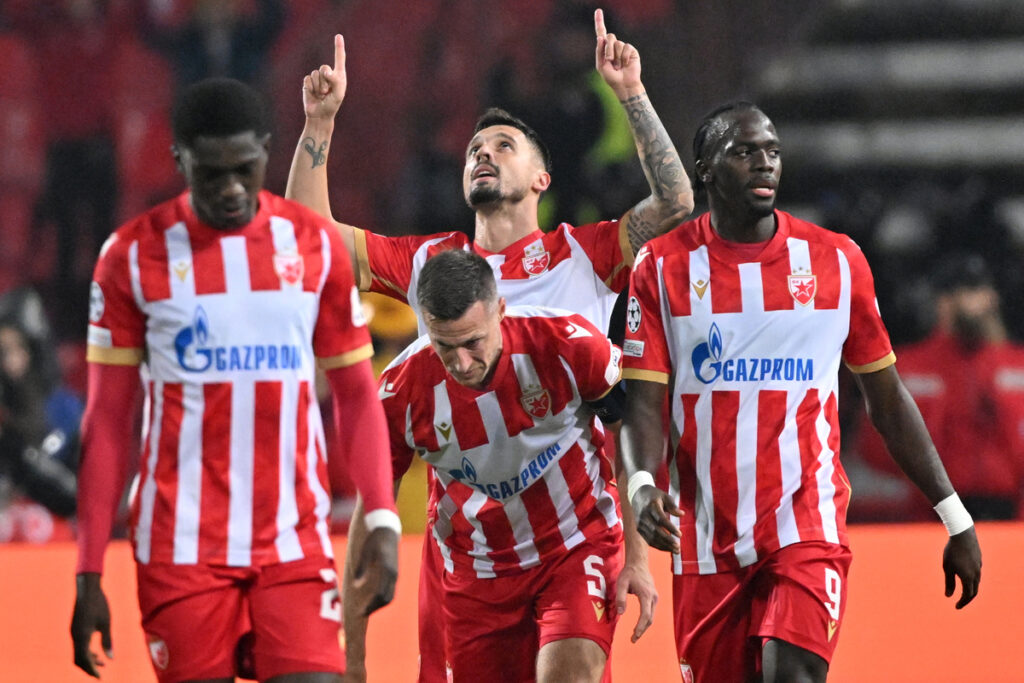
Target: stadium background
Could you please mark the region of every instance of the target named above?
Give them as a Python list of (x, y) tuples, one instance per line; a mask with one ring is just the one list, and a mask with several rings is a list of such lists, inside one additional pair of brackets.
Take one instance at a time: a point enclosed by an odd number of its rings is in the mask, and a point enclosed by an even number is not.
[[(44, 315), (35, 350), (54, 367), (58, 386), (72, 398), (84, 392), (84, 336), (89, 274), (103, 235), (126, 218), (183, 189), (170, 158), (167, 111), (178, 87), (204, 75), (234, 75), (257, 85), (271, 101), (275, 128), (267, 188), (281, 193), (301, 122), (300, 76), (331, 58), (331, 35), (346, 35), (350, 82), (329, 159), (335, 217), (388, 235), (472, 228), (472, 215), (461, 200), (461, 158), (474, 120), (485, 105), (503, 105), (535, 125), (554, 153), (554, 186), (542, 208), (542, 225), (619, 215), (647, 191), (619, 110), (592, 74), (593, 7), (604, 6), (610, 30), (638, 46), (651, 99), (691, 170), (690, 139), (702, 114), (723, 101), (740, 98), (755, 100), (776, 122), (786, 150), (780, 207), (856, 238), (874, 267), (880, 307), (896, 343), (919, 340), (931, 326), (929, 274), (945, 252), (970, 248), (989, 259), (1011, 337), (1024, 340), (1024, 189), (1024, 7), (1014, 0), (612, 0), (601, 3), (561, 0), (3, 0), (0, 14), (0, 314), (9, 313), (26, 291), (39, 296)], [(65, 625), (72, 565), (65, 565), (74, 520), (53, 515), (0, 478), (0, 538), (17, 542), (0, 547), (3, 590), (51, 600), (46, 609), (26, 608), (61, 626), (57, 642), (42, 637), (33, 662), (70, 660)], [(912, 584), (921, 606), (896, 611), (910, 628), (950, 624), (918, 657), (931, 660), (951, 657), (966, 625), (988, 657), (1005, 657), (986, 600), (1021, 607), (1020, 587), (989, 583), (988, 567), (1000, 556), (1014, 566), (1013, 550), (985, 547), (987, 573), (979, 603), (955, 623), (937, 594), (938, 577)], [(899, 521), (892, 478), (859, 461), (856, 445), (857, 400), (846, 400), (844, 458), (854, 484), (853, 519)], [(412, 334), (407, 312), (377, 299), (372, 323), (381, 363)], [(884, 557), (896, 586), (907, 579), (906, 562), (925, 562), (922, 577), (936, 576), (938, 538), (917, 553)], [(403, 485), (401, 505), (405, 526), (414, 533), (423, 527), (422, 468)], [(0, 606), (0, 631), (8, 644), (23, 642), (22, 609)], [(896, 552), (884, 543), (900, 531), (866, 527), (855, 536), (868, 548)], [(850, 608), (880, 611), (888, 603), (861, 583)], [(859, 641), (852, 624), (844, 633), (837, 668)], [(982, 680), (957, 670), (919, 680)], [(350, 498), (339, 496), (336, 529), (343, 531)], [(123, 657), (133, 648), (134, 629), (118, 640)], [(869, 549), (855, 548), (860, 564), (876, 566)], [(1020, 527), (992, 525), (999, 539)], [(931, 532), (907, 526), (907, 539)], [(859, 623), (873, 630), (875, 615)]]

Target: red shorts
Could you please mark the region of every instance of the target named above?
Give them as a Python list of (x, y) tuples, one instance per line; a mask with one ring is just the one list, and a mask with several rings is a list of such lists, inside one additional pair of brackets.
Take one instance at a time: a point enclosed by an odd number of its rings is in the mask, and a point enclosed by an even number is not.
[[(444, 613), (447, 623), (449, 661), (454, 683), (488, 681), (535, 681), (536, 661), (539, 649), (550, 642), (571, 638), (584, 638), (596, 641), (609, 656), (618, 615), (615, 606), (615, 583), (623, 565), (623, 549), (616, 532), (610, 532), (600, 539), (585, 541), (560, 557), (514, 575), (487, 579), (459, 576), (445, 571), (442, 579)], [(610, 680), (610, 667), (606, 667), (605, 680)]]
[(418, 608), (419, 667), (418, 683), (447, 683), (445, 644), (445, 624), (444, 613), (441, 607), (443, 600), (442, 576), (444, 572), (444, 561), (436, 542), (432, 536), (433, 524), (428, 521), (424, 537), (419, 579)]
[(160, 682), (228, 677), (244, 675), (262, 680), (286, 673), (315, 671), (344, 673), (344, 662), (339, 641), (340, 601), (333, 561), (322, 556), (261, 567), (230, 567), (199, 565), (137, 564), (138, 592), (143, 626), (154, 669)]
[(761, 647), (765, 639), (778, 639), (810, 651), (830, 662), (838, 640), (838, 632), (846, 606), (847, 578), (851, 557), (849, 548), (825, 542), (801, 542), (784, 547), (754, 564), (738, 571), (704, 575), (687, 574), (674, 576), (673, 593), (676, 645), (684, 681), (705, 682), (749, 681), (761, 672)]

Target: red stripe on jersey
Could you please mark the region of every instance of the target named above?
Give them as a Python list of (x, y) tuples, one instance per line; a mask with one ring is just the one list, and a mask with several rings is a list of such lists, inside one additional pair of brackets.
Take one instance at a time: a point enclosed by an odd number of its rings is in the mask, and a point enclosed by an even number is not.
[(681, 557), (684, 562), (697, 562), (697, 544), (695, 522), (696, 518), (695, 507), (697, 484), (695, 469), (695, 459), (698, 427), (695, 416), (695, 408), (700, 394), (683, 394), (681, 398), (683, 418), (680, 437), (675, 458), (675, 466), (678, 478), (679, 496), (678, 505), (684, 514), (681, 519), (680, 529), (681, 533), (680, 542)]
[[(413, 402), (409, 404), (411, 412), (411, 424), (414, 443), (430, 451), (438, 451), (440, 447), (434, 423), (434, 391), (421, 393), (423, 400)], [(399, 419), (404, 423), (405, 415), (400, 415)], [(439, 426), (443, 429), (443, 425)]]
[(845, 524), (846, 517), (851, 495), (851, 486), (845, 475), (840, 459), (840, 431), (837, 399), (836, 394), (832, 393), (824, 405), (825, 416), (829, 425), (828, 445), (834, 456), (835, 470), (832, 477), (832, 483), (836, 490), (834, 501), (837, 512), (838, 533), (841, 543), (847, 543)]
[[(174, 507), (177, 496), (178, 476), (178, 450), (180, 427), (183, 414), (183, 392), (181, 384), (165, 384), (163, 388), (163, 406), (156, 467), (154, 473), (157, 490), (153, 513), (151, 537), (152, 559), (157, 560), (163, 559), (170, 560), (173, 556), (175, 511)], [(160, 558), (159, 552), (166, 548), (172, 557)]]
[(564, 540), (557, 526), (558, 522), (558, 516), (545, 480), (541, 478), (525, 490), (520, 496), (526, 510), (534, 536), (534, 542), (542, 559), (564, 547)]
[(300, 253), (304, 253), (304, 262), (303, 291), (316, 292), (320, 285), (320, 280), (325, 266), (323, 254), (323, 240), (325, 239), (321, 231), (310, 231), (310, 237), (315, 239), (315, 248), (305, 251), (300, 243)]
[(138, 260), (140, 280), (143, 297), (146, 301), (164, 300), (170, 297), (170, 290), (168, 254), (165, 240), (161, 239), (141, 239), (137, 242), (138, 246)]
[(756, 499), (757, 520), (753, 531), (755, 547), (772, 552), (780, 547), (775, 511), (778, 506), (782, 489), (782, 477), (781, 456), (779, 440), (785, 421), (788, 392), (775, 390), (761, 390), (758, 396), (757, 472)]
[[(713, 548), (716, 555), (735, 558), (723, 554), (734, 545), (738, 534), (735, 517), (738, 504), (738, 492), (736, 458), (736, 434), (739, 403), (739, 391), (714, 391), (711, 396), (713, 413), (711, 441), (710, 479), (714, 484), (714, 507), (715, 511)], [(719, 570), (738, 569), (738, 561), (734, 564), (727, 559), (719, 564)]]
[[(526, 389), (519, 386), (518, 378), (512, 377), (510, 382), (502, 382), (495, 387), (495, 393), (508, 435), (513, 437), (525, 430), (533, 427), (535, 423), (535, 418), (526, 412), (522, 404)], [(462, 440), (462, 431), (456, 430), (460, 437), (460, 444), (465, 449), (465, 444)], [(549, 410), (551, 414), (559, 412), (555, 406), (551, 405)], [(544, 382), (548, 382), (548, 377), (542, 375)], [(553, 392), (549, 391), (549, 396), (553, 399)], [(534, 392), (538, 388), (532, 388)]]
[(274, 261), (275, 251), (269, 227), (265, 221), (259, 228), (254, 230), (255, 225), (251, 225), (247, 230), (248, 236), (246, 240), (250, 281), (250, 287), (252, 291), (272, 291), (281, 289), (281, 279), (277, 272)]
[(192, 266), (196, 295), (222, 293), (226, 291), (226, 283), (223, 256), (220, 246), (220, 236), (213, 236), (201, 235), (196, 231), (191, 231), (190, 236), (192, 251)]
[(488, 556), (497, 566), (516, 566), (520, 560), (514, 549), (516, 542), (513, 531), (501, 503), (487, 497), (484, 505), (477, 513), (476, 517), (480, 524), (486, 544), (491, 548), (501, 549), (488, 552)]
[[(665, 257), (662, 263), (664, 282), (684, 283), (689, 281), (689, 264), (688, 259), (689, 253), (678, 255), (672, 254)], [(690, 291), (688, 287), (666, 287), (665, 291), (671, 315), (678, 317), (689, 316), (691, 312), (691, 306)], [(657, 293), (659, 288), (656, 283), (645, 283), (647, 290)], [(654, 275), (653, 271), (649, 269), (647, 271)], [(636, 289), (636, 283), (632, 286)]]
[(736, 264), (726, 263), (712, 256), (710, 260), (710, 288), (712, 299), (712, 312), (716, 314), (721, 313), (742, 312), (742, 298), (741, 285), (738, 266)]
[(817, 309), (838, 309), (841, 287), (838, 251), (834, 245), (826, 244), (815, 241), (809, 241), (809, 252), (812, 272), (816, 277), (816, 289), (813, 306)]
[(279, 418), (282, 400), (282, 384), (277, 381), (254, 382), (254, 423), (252, 543), (253, 548), (267, 547), (271, 553), (275, 553), (274, 542), (277, 535), (277, 512), (279, 499), (280, 465), (280, 423)]
[[(457, 435), (459, 447), (464, 451), (488, 444), (489, 441), (479, 408), (474, 403), (471, 409), (461, 410), (455, 410), (452, 415), (452, 420), (454, 427), (453, 433)], [(448, 387), (449, 391), (457, 392), (461, 387), (453, 386), (453, 382), (449, 382)], [(436, 441), (436, 432), (432, 430), (431, 441)], [(433, 418), (427, 419), (427, 425), (431, 424)], [(424, 443), (417, 438), (416, 443), (420, 444)], [(457, 403), (453, 396), (452, 403)], [(414, 424), (418, 422), (414, 418)]]
[(202, 476), (200, 502), (200, 529), (198, 557), (203, 561), (226, 563), (227, 559), (226, 553), (228, 525), (228, 512), (230, 504), (230, 436), (232, 383), (211, 383), (204, 385), (204, 406), (202, 436)]
[(320, 450), (319, 442), (315, 444), (317, 455), (314, 471), (310, 471), (307, 460), (310, 435), (308, 427), (311, 388), (308, 382), (302, 381), (299, 385), (298, 406), (296, 430), (296, 455), (295, 492), (298, 517), (297, 531), (300, 545), (304, 548), (319, 546), (319, 539), (315, 526), (317, 521), (315, 515), (316, 501), (311, 491), (310, 478), (315, 477), (321, 482), (328, 481), (326, 463)]
[[(578, 444), (573, 444), (569, 451), (560, 459), (558, 464), (567, 485), (570, 496), (573, 502), (575, 515), (580, 529), (585, 536), (589, 537), (608, 526), (602, 515), (594, 513), (597, 500), (593, 494), (593, 484), (586, 470), (585, 456)], [(612, 476), (602, 451), (595, 456), (601, 459), (600, 477), (606, 482), (610, 481)]]
[(817, 418), (821, 410), (820, 400), (816, 389), (810, 389), (800, 404), (796, 415), (803, 484), (794, 496), (793, 504), (797, 527), (802, 541), (815, 540), (824, 540), (818, 508), (819, 501), (818, 490), (815, 484), (816, 473), (819, 468), (818, 460), (821, 450), (821, 446), (816, 429)]
[(761, 273), (764, 309), (766, 311), (792, 310), (797, 303), (790, 291), (789, 284), (789, 277), (792, 271), (787, 251), (783, 251), (782, 256), (761, 264)]
[(475, 490), (461, 483), (453, 482), (444, 489), (444, 494), (450, 499), (456, 510), (451, 516), (451, 522), (452, 531), (444, 541), (452, 552), (453, 561), (466, 563), (470, 563), (469, 554), (473, 549), (473, 541), (472, 537), (476, 530), (469, 522), (465, 516), (462, 509)]

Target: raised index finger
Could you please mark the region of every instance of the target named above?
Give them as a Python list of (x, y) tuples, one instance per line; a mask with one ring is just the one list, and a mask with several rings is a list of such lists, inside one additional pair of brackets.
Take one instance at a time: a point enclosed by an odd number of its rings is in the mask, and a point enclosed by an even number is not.
[(334, 38), (334, 72), (343, 72), (345, 68), (346, 55), (345, 50), (344, 39), (341, 34), (336, 34)]
[(607, 31), (605, 26), (603, 13), (603, 9), (596, 9), (594, 15), (596, 36), (599, 38), (607, 35)]

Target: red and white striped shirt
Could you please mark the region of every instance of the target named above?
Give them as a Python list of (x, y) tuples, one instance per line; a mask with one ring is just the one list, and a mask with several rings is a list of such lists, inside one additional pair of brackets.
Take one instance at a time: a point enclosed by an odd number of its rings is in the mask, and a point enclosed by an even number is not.
[(356, 229), (357, 282), (361, 289), (375, 291), (401, 300), (413, 307), (421, 321), (421, 333), (425, 331), (417, 305), (416, 286), (419, 273), (428, 258), (441, 251), (454, 248), (473, 249), (489, 262), (496, 277), (498, 293), (514, 305), (550, 306), (581, 314), (605, 333), (617, 294), (627, 287), (633, 255), (624, 225), (616, 220), (576, 227), (563, 223), (549, 233), (537, 231), (519, 240), (497, 254), (484, 251), (460, 231), (426, 236), (386, 237)]
[(261, 565), (332, 553), (326, 519), (329, 507), (323, 428), (314, 388), (315, 362), (329, 368), (349, 366), (373, 355), (360, 307), (347, 252), (336, 230), (307, 209), (264, 191), (259, 194), (259, 212), (246, 227), (221, 231), (202, 224), (191, 210), (187, 193), (157, 207), (117, 230), (104, 246), (95, 271), (91, 294), (88, 358), (91, 363), (142, 364), (146, 398), (140, 468), (132, 500), (132, 525), (136, 559), (141, 563)]
[(681, 553), (673, 562), (676, 573), (715, 573), (749, 565), (778, 548), (800, 541), (815, 540), (847, 545), (845, 518), (851, 488), (841, 465), (837, 394), (840, 361), (858, 373), (882, 369), (896, 360), (876, 303), (872, 275), (860, 249), (848, 238), (776, 210), (777, 232), (757, 257), (745, 257), (714, 233), (708, 213), (648, 243), (638, 254), (632, 277), (624, 355), (624, 377), (670, 384), (672, 462), (670, 490), (683, 511)]
[(460, 385), (449, 374), (424, 335), (395, 359), (380, 377), (380, 394), (389, 423), (395, 477), (403, 475), (416, 453), (434, 467), (440, 493), (432, 532), (449, 572), (473, 572), (479, 579), (519, 572), (556, 557), (589, 538), (621, 529), (612, 470), (603, 450), (603, 434), (583, 402), (600, 398), (620, 379), (620, 352), (600, 331), (581, 316), (539, 307), (509, 307), (501, 324), (503, 350), (488, 389), (480, 391)]

